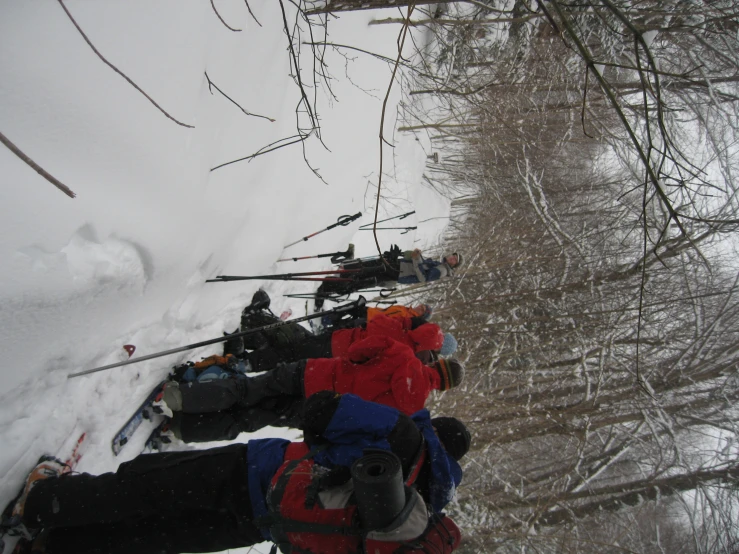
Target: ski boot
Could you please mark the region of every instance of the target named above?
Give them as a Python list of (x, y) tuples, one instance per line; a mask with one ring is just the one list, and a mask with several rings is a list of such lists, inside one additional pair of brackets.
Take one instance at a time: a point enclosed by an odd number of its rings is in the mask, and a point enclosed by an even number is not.
[(37, 483), (42, 480), (62, 475), (69, 472), (71, 468), (59, 460), (51, 456), (43, 455), (28, 475), (22, 488), (18, 494), (4, 509), (0, 523), (0, 535), (19, 536), (28, 541), (32, 541), (38, 533), (38, 529), (30, 529), (23, 523), (22, 518), (26, 500), (30, 492)]

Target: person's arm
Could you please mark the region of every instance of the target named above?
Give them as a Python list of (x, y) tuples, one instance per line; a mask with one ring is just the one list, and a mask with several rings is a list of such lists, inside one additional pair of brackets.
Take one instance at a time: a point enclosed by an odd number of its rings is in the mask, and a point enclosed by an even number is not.
[(408, 332), (408, 334), (415, 344), (415, 351), (428, 350), (437, 351), (441, 349), (444, 339), (444, 333), (438, 325), (431, 323), (424, 323), (424, 324)]
[(428, 379), (422, 370), (422, 364), (415, 356), (407, 359), (405, 364), (394, 372), (391, 381), (391, 392), (396, 405), (404, 414), (412, 414), (422, 409), (430, 392), (430, 384)]
[(323, 444), (329, 447), (315, 455), (318, 462), (329, 467), (339, 465), (350, 466), (352, 462), (362, 456), (365, 448), (378, 448), (391, 451), (399, 457), (403, 466), (404, 474), (408, 472), (422, 443), (422, 435), (411, 418), (390, 407), (363, 400), (352, 394), (339, 395), (330, 391), (322, 391), (311, 396), (305, 402), (303, 414), (305, 440), (311, 446)]
[(352, 344), (348, 350), (348, 357), (349, 361), (355, 364), (361, 364), (379, 356), (394, 345), (395, 341), (391, 338), (386, 336), (369, 336)]
[(416, 277), (420, 283), (426, 282), (428, 278), (427, 279), (427, 275), (422, 266), (423, 260), (420, 250), (417, 249), (413, 251), (412, 258), (413, 270)]

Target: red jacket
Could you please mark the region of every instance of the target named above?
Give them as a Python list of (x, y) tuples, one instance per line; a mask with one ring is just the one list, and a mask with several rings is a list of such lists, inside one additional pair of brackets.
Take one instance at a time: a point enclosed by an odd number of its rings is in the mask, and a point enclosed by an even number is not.
[(309, 359), (306, 364), (304, 376), (304, 390), (306, 398), (319, 391), (330, 390), (340, 393), (352, 393), (365, 400), (393, 407), (406, 414), (410, 415), (423, 408), (431, 389), (440, 389), (440, 377), (437, 371), (422, 364), (408, 347), (387, 337), (372, 336), (350, 345), (347, 358), (331, 358)]
[(415, 329), (411, 329), (412, 322), (411, 318), (389, 317), (379, 313), (368, 322), (365, 328), (357, 328), (338, 330), (333, 333), (331, 340), (333, 357), (346, 357), (352, 344), (368, 337), (377, 336), (389, 337), (409, 347), (415, 352), (426, 350), (433, 350), (437, 351), (442, 347), (444, 336), (442, 330), (436, 325), (432, 323), (425, 323)]

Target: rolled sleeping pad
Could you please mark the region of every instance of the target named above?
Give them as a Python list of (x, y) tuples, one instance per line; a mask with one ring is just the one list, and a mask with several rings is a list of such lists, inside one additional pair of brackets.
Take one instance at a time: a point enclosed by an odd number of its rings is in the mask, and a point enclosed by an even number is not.
[(359, 459), (355, 461), (351, 468), (351, 472), (358, 512), (363, 528), (367, 530), (382, 529), (390, 525), (402, 510), (406, 502), (401, 463), (398, 457), (391, 452), (378, 450), (367, 453)]

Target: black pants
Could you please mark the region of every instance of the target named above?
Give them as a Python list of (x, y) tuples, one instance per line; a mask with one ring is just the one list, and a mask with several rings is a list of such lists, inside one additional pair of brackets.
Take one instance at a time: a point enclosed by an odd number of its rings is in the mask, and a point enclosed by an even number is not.
[(241, 433), (249, 433), (257, 431), (267, 426), (280, 427), (302, 428), (301, 417), (303, 400), (291, 397), (269, 398), (255, 406), (246, 408), (236, 407), (228, 410), (211, 413), (192, 414), (179, 412), (175, 413), (170, 425), (177, 437), (183, 441), (189, 443), (233, 440)]
[(228, 410), (234, 407), (245, 407), (256, 406), (267, 398), (273, 397), (304, 398), (303, 378), (305, 366), (305, 360), (295, 363), (279, 365), (275, 369), (257, 377), (237, 377), (201, 382), (194, 382), (180, 385), (180, 390), (182, 394), (182, 412), (193, 414), (208, 413)]
[(283, 346), (266, 346), (244, 355), (244, 359), (249, 361), (253, 371), (258, 372), (271, 370), (281, 363), (288, 363), (311, 358), (332, 358), (331, 337), (331, 332), (325, 334), (305, 336)]
[[(248, 350), (254, 350), (265, 347), (282, 347), (303, 339), (307, 337), (314, 336), (308, 330), (296, 323), (291, 323), (276, 328), (247, 335), (243, 338), (244, 342), (244, 347)], [(279, 318), (264, 310), (248, 314), (242, 317), (241, 322), (241, 331), (245, 331), (281, 322)]]
[(315, 304), (316, 309), (320, 309), (326, 298), (345, 296), (361, 290), (378, 286), (385, 287), (396, 282), (399, 276), (399, 270), (395, 267), (386, 265), (380, 258), (369, 260), (354, 260), (343, 264), (342, 269), (360, 270), (356, 273), (340, 274), (341, 278), (348, 277), (350, 281), (324, 281), (317, 290)]
[(239, 444), (210, 450), (142, 455), (120, 466), (116, 472), (95, 476), (86, 474), (68, 475), (39, 482), (32, 490), (25, 505), (24, 522), (30, 527), (50, 530), (47, 545), (48, 554), (174, 554), (182, 552), (211, 552), (252, 545), (264, 540), (254, 525), (248, 486), (247, 445)]

